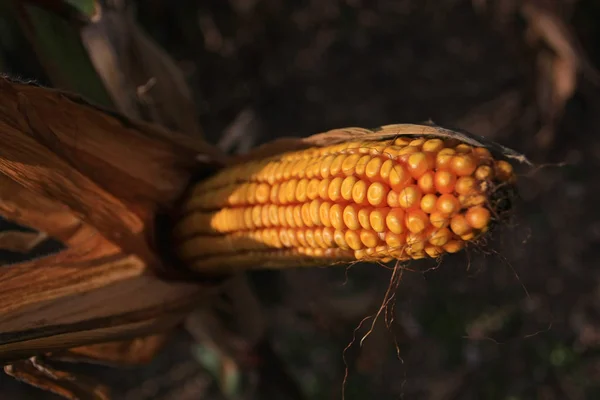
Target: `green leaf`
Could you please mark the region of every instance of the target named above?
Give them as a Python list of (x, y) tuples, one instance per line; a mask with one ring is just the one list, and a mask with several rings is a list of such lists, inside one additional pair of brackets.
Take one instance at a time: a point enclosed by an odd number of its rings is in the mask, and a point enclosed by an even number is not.
[(113, 103), (110, 97), (90, 60), (86, 50), (81, 42), (79, 30), (61, 17), (36, 6), (24, 6), (32, 30), (34, 45), (43, 65), (46, 69), (54, 84), (68, 90), (76, 92), (106, 107), (112, 107)]
[(64, 2), (68, 4), (78, 12), (90, 18), (95, 14), (96, 8), (96, 0), (64, 0)]

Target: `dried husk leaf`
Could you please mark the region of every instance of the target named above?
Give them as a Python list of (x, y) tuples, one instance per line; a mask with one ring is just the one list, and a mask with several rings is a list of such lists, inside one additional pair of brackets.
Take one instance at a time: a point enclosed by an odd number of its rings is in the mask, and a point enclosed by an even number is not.
[(363, 140), (383, 140), (403, 136), (409, 136), (454, 139), (473, 146), (484, 147), (497, 157), (530, 166), (533, 164), (524, 155), (502, 145), (480, 136), (467, 132), (449, 129), (438, 126), (433, 123), (424, 123), (422, 124), (397, 124), (387, 125), (373, 129), (358, 128), (354, 127), (330, 130), (326, 132), (312, 135), (305, 138), (283, 138), (272, 141), (263, 145), (244, 155), (231, 159), (230, 163), (237, 163), (266, 157), (284, 152), (299, 150), (315, 146), (320, 147), (332, 145), (348, 141)]
[(192, 93), (181, 70), (165, 51), (153, 41), (147, 33), (142, 30), (135, 20), (130, 10), (119, 6), (104, 9), (99, 17), (81, 29), (81, 39), (89, 54), (91, 60), (115, 102), (130, 115), (155, 122), (171, 129), (181, 130), (191, 135), (198, 136), (202, 133), (196, 117), (195, 107)]
[(110, 400), (110, 390), (105, 386), (98, 383), (91, 379), (75, 374), (57, 370), (48, 364), (38, 359), (30, 359), (14, 363), (5, 367), (4, 370), (7, 374), (19, 380), (46, 391), (52, 392), (64, 398), (74, 400), (86, 399), (93, 400)]
[(106, 2), (90, 1), (59, 1), (51, 2), (39, 0), (14, 1), (7, 2), (19, 25), (34, 50), (48, 77), (54, 86), (77, 92), (103, 105), (113, 107), (128, 117), (152, 121), (170, 129), (179, 130), (194, 136), (201, 136), (201, 129), (196, 117), (196, 111), (191, 90), (182, 71), (168, 53), (157, 44), (139, 25), (135, 19), (130, 6), (121, 1)]
[(104, 343), (72, 348), (61, 352), (53, 353), (52, 358), (56, 360), (67, 362), (83, 362), (113, 366), (144, 364), (151, 362), (157, 351), (165, 345), (169, 336), (168, 334), (158, 334), (154, 335), (135, 338), (130, 340)]
[[(80, 221), (92, 225), (106, 239), (119, 242), (119, 247), (129, 252), (153, 258), (143, 242), (154, 233), (147, 229), (151, 225), (158, 209), (168, 207), (181, 194), (198, 165), (197, 157), (201, 153), (208, 162), (216, 161), (220, 153), (204, 142), (148, 124), (133, 121), (90, 105), (76, 96), (0, 78), (0, 131), (4, 143), (0, 150), (0, 173), (28, 192), (20, 198), (33, 196), (35, 203), (27, 209), (36, 208), (37, 202), (64, 206), (62, 210), (74, 213)], [(46, 232), (53, 227), (33, 227)]]
[(192, 176), (212, 164), (221, 164), (224, 158), (217, 149), (199, 140), (150, 124), (134, 121), (91, 104), (77, 96), (0, 77), (0, 216), (43, 232), (67, 245), (68, 249), (54, 255), (0, 268), (0, 360), (13, 360), (51, 351), (168, 330), (181, 321), (193, 306), (210, 292), (206, 286), (196, 283), (160, 279), (156, 274), (177, 269), (161, 256), (156, 247), (156, 214), (171, 209), (182, 194)]
[(0, 249), (10, 251), (12, 252), (25, 253), (30, 251), (47, 238), (47, 234), (42, 232), (5, 231), (4, 231), (0, 233)]

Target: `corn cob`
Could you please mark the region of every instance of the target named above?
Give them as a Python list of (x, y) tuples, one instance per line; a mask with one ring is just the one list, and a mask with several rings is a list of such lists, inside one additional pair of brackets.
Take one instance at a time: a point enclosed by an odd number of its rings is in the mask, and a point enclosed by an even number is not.
[(512, 184), (516, 180), (511, 163), (494, 158), (486, 148), (473, 146), (454, 139), (402, 136), (391, 140), (351, 141), (334, 145), (289, 152), (232, 166), (197, 184), (192, 190), (184, 205), (184, 212), (174, 229), (177, 255), (192, 269), (202, 271), (259, 267), (273, 268), (290, 265), (346, 263), (356, 260), (389, 262), (394, 259), (401, 260), (438, 257), (446, 253), (455, 253), (489, 229), (496, 212), (493, 193), (500, 184)]

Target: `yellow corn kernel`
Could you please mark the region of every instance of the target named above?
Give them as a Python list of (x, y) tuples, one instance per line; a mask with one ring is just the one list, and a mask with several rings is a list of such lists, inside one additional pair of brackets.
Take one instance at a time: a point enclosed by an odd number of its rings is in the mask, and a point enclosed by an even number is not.
[(489, 196), (494, 184), (514, 183), (515, 179), (513, 168), (508, 162), (494, 159), (489, 151), (452, 140), (439, 138), (399, 137), (393, 141), (355, 141), (291, 152), (226, 168), (204, 181), (197, 183), (184, 203), (184, 213), (173, 230), (177, 253), (192, 269), (234, 268), (240, 266), (272, 267), (290, 265), (307, 265), (364, 260), (387, 262), (392, 259), (406, 260), (427, 257), (436, 258), (446, 253), (456, 252), (489, 229), (494, 213)]

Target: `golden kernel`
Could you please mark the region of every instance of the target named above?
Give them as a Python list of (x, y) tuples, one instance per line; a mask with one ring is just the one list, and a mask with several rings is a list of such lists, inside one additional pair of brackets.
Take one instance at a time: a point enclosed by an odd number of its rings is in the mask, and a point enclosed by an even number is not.
[(350, 248), (346, 242), (344, 232), (340, 230), (335, 230), (333, 235), (335, 243), (338, 244), (336, 245), (342, 249), (347, 250)]
[(388, 159), (382, 163), (379, 173), (379, 176), (382, 182), (389, 182), (390, 176), (390, 174), (395, 164), (396, 164), (394, 160)]
[(418, 148), (422, 146), (425, 142), (425, 139), (421, 138), (417, 138), (419, 139), (414, 139), (409, 142), (409, 146), (417, 147)]
[(256, 194), (257, 184), (253, 182), (252, 182), (248, 185), (247, 194), (247, 204), (255, 204), (256, 200)]
[(432, 258), (437, 258), (443, 255), (444, 254), (444, 250), (442, 248), (431, 245), (426, 245), (424, 250), (427, 255)]
[(366, 167), (369, 161), (370, 161), (372, 157), (368, 155), (364, 155), (363, 154), (356, 164), (355, 168), (355, 172), (358, 177), (363, 176), (365, 173)]
[(282, 206), (279, 206), (277, 209), (279, 225), (283, 227), (287, 227), (288, 225), (286, 217), (286, 207)]
[(275, 177), (275, 181), (281, 181), (283, 177), (283, 174), (285, 170), (287, 167), (287, 162), (284, 161), (280, 161), (278, 166), (279, 167), (275, 169), (274, 173)]
[(418, 147), (410, 146), (406, 146), (398, 151), (398, 155), (397, 160), (403, 163), (407, 163), (410, 156), (415, 153), (419, 152), (420, 149)]
[(357, 260), (364, 260), (366, 259), (368, 255), (367, 254), (366, 249), (363, 249), (359, 250), (355, 250), (354, 253), (354, 258)]
[(296, 201), (301, 202), (305, 202), (307, 199), (307, 190), (308, 182), (310, 182), (306, 179), (300, 179), (296, 185), (295, 196)]
[(410, 210), (406, 212), (405, 220), (406, 226), (409, 231), (415, 233), (419, 233), (425, 230), (429, 225), (429, 217), (424, 212), (419, 209), (413, 209), (415, 210)]
[(469, 154), (457, 154), (452, 160), (450, 167), (451, 171), (460, 176), (467, 176), (473, 174), (477, 168), (477, 164), (475, 159), (473, 155)]
[(457, 153), (468, 154), (473, 152), (473, 147), (467, 144), (463, 144), (456, 145), (455, 149)]
[[(311, 204), (311, 216), (313, 219), (313, 223), (317, 226), (324, 225), (322, 226), (331, 227), (330, 215), (331, 203), (327, 202), (322, 202), (316, 198)], [(315, 215), (314, 211), (318, 205), (318, 216), (315, 220)]]
[(297, 232), (300, 230), (288, 228), (288, 236), (290, 243), (292, 247), (297, 248), (299, 247), (299, 242), (297, 236)]
[(268, 202), (270, 194), (270, 186), (266, 183), (260, 183), (256, 188), (256, 199), (257, 203), (263, 204)]
[(422, 195), (420, 189), (415, 185), (410, 185), (401, 190), (399, 194), (399, 202), (400, 206), (406, 209), (414, 208), (419, 206)]
[(394, 145), (398, 146), (402, 146), (402, 147), (406, 146), (410, 143), (412, 139), (405, 137), (399, 137), (394, 140)]
[(449, 229), (445, 228), (440, 228), (442, 229), (437, 229), (432, 231), (428, 237), (429, 237), (429, 243), (430, 243), (435, 246), (442, 246), (446, 244), (452, 237), (452, 233)]
[(373, 156), (378, 156), (382, 154), (384, 149), (387, 147), (387, 142), (378, 142), (370, 145), (369, 154)]
[(514, 178), (513, 168), (511, 164), (503, 160), (501, 160), (496, 162), (495, 167), (495, 171), (496, 175), (500, 180), (505, 182), (513, 180)]
[(322, 235), (323, 241), (328, 249), (329, 248), (335, 247), (334, 234), (334, 229), (330, 228), (323, 228), (322, 231)]
[(271, 161), (267, 166), (264, 171), (266, 176), (267, 182), (271, 185), (275, 184), (276, 179), (275, 175), (275, 171), (279, 166), (279, 162), (275, 161)]
[(285, 209), (285, 219), (287, 223), (287, 226), (294, 228), (296, 227), (296, 225), (294, 217), (294, 207), (292, 206), (286, 206)]
[(308, 244), (305, 237), (305, 230), (301, 229), (296, 231), (296, 236), (299, 246), (304, 248), (309, 246), (308, 245)]
[(353, 175), (355, 171), (355, 167), (358, 163), (358, 161), (361, 157), (361, 155), (357, 154), (354, 154), (347, 156), (342, 164), (342, 173), (347, 176), (351, 176)]
[(330, 179), (324, 179), (320, 181), (318, 190), (319, 192), (319, 197), (323, 200), (329, 200), (328, 193), (330, 181)]
[(427, 171), (419, 178), (417, 184), (420, 189), (421, 189), (422, 193), (427, 194), (435, 193), (436, 192), (436, 188), (434, 183), (434, 179), (435, 173), (432, 171)]
[(316, 162), (310, 163), (307, 167), (306, 173), (306, 177), (309, 179), (319, 179), (321, 178), (320, 173), (320, 165), (322, 160), (317, 158)]
[(361, 241), (364, 245), (365, 246), (369, 248), (373, 248), (375, 247), (380, 243), (379, 238), (375, 232), (367, 230), (361, 230), (359, 236)]
[(265, 241), (269, 246), (278, 248), (282, 248), (283, 246), (279, 238), (279, 230), (275, 229), (267, 229), (266, 232), (265, 237)]
[(487, 161), (492, 159), (492, 156), (489, 150), (485, 148), (479, 147), (473, 149), (473, 151), (477, 158), (482, 161)]
[(393, 145), (386, 147), (383, 151), (383, 155), (391, 159), (395, 159), (397, 156), (400, 149), (400, 147), (398, 146)]
[(391, 209), (387, 208), (379, 208), (372, 210), (369, 216), (369, 222), (373, 230), (377, 232), (385, 232), (386, 228), (386, 218)]
[(429, 160), (430, 156), (423, 152), (417, 152), (412, 154), (408, 157), (407, 164), (408, 171), (413, 178), (417, 179), (432, 167), (432, 162)]
[(284, 247), (292, 247), (292, 243), (291, 242), (288, 233), (290, 232), (286, 229), (280, 229), (279, 232), (279, 239), (281, 243)]
[(254, 229), (254, 225), (252, 217), (252, 209), (250, 208), (246, 208), (245, 207), (243, 216), (245, 227), (249, 230)]
[(271, 225), (269, 218), (269, 205), (265, 205), (261, 207), (261, 216), (262, 226), (268, 227), (272, 226)]
[(314, 240), (318, 247), (322, 248), (326, 248), (325, 242), (324, 242), (321, 229), (315, 229), (314, 231), (313, 229)]
[(388, 192), (387, 199), (387, 205), (391, 207), (400, 207), (399, 198), (399, 193), (391, 190), (391, 191)]
[(306, 170), (309, 162), (309, 159), (303, 158), (305, 159), (300, 159), (297, 163), (295, 167), (295, 170), (297, 167), (297, 171), (294, 171), (294, 176), (298, 178), (304, 178), (306, 174)]
[(459, 212), (461, 207), (459, 200), (455, 196), (451, 194), (442, 194), (438, 199), (436, 203), (436, 209), (443, 214), (448, 216), (452, 216)]
[(389, 183), (392, 189), (398, 192), (408, 185), (412, 180), (410, 175), (407, 169), (402, 166), (401, 164), (395, 163), (392, 169), (389, 174)]
[(415, 252), (419, 252), (424, 250), (425, 244), (426, 241), (421, 233), (408, 232), (406, 236), (406, 251), (411, 253)]
[(289, 183), (289, 181), (283, 181), (285, 182), (281, 182), (280, 186), (279, 186), (277, 203), (280, 204), (287, 204), (287, 187)]
[(343, 219), (344, 223), (349, 229), (353, 230), (357, 230), (361, 227), (358, 218), (358, 213), (359, 211), (357, 205), (348, 205), (344, 208), (343, 215)]
[(304, 225), (302, 217), (301, 205), (297, 205), (293, 207), (293, 216), (296, 227), (303, 227)]
[(296, 161), (289, 161), (284, 163), (283, 170), (282, 178), (285, 180), (289, 180), (291, 177), (292, 172), (295, 162)]
[(314, 231), (311, 229), (306, 229), (304, 232), (305, 241), (310, 248), (315, 248), (318, 246), (315, 240), (314, 235)]
[[(311, 216), (311, 206), (312, 202), (310, 203), (303, 203), (301, 206), (301, 213), (303, 224), (304, 226), (311, 227), (314, 225), (313, 218), (312, 214)], [(315, 208), (312, 212), (316, 213), (315, 214), (318, 219), (318, 206), (315, 206)]]
[(286, 187), (286, 201), (289, 203), (293, 203), (295, 200), (296, 188), (298, 181), (294, 179), (293, 179), (289, 181), (288, 180), (288, 185)]
[(461, 236), (469, 233), (472, 231), (472, 227), (468, 224), (464, 215), (462, 214), (458, 214), (451, 218), (450, 227), (456, 235)]
[(392, 232), (396, 234), (402, 234), (405, 230), (405, 223), (404, 221), (405, 217), (405, 213), (403, 209), (397, 208), (392, 208), (386, 217), (386, 225), (388, 229)]
[(330, 169), (330, 173), (332, 177), (339, 176), (343, 176), (342, 171), (342, 167), (343, 163), (346, 158), (346, 154), (338, 154), (334, 159), (331, 165)]
[(477, 229), (482, 229), (488, 226), (490, 219), (490, 211), (483, 207), (478, 206), (470, 208), (466, 213), (465, 216), (467, 222), (472, 228)]
[(401, 249), (406, 243), (406, 234), (402, 233), (403, 234), (396, 234), (392, 232), (386, 232), (385, 237), (385, 241), (388, 246), (393, 249)]
[(369, 187), (367, 193), (367, 199), (369, 203), (373, 206), (386, 206), (387, 195), (389, 191), (388, 187), (379, 182), (373, 182)]
[(457, 179), (455, 186), (455, 192), (461, 195), (466, 195), (473, 194), (477, 192), (477, 182), (473, 177), (469, 176), (464, 176)]
[(448, 217), (438, 211), (435, 211), (431, 213), (429, 218), (431, 225), (437, 228), (443, 228), (449, 226), (450, 221)]
[(494, 172), (492, 168), (491, 167), (486, 165), (482, 165), (477, 168), (475, 172), (475, 178), (481, 181), (492, 180), (494, 176)]
[(335, 157), (336, 156), (330, 155), (322, 159), (319, 167), (320, 175), (323, 179), (330, 177), (330, 172), (331, 164), (332, 164)]
[(272, 226), (278, 226), (280, 225), (278, 215), (278, 206), (274, 204), (270, 204), (268, 207), (269, 220)]
[(445, 148), (438, 152), (436, 158), (436, 168), (439, 169), (449, 169), (453, 159), (456, 152), (452, 149)]
[(260, 206), (253, 206), (255, 207), (251, 207), (252, 220), (255, 227), (260, 228), (262, 227), (261, 208)]
[(451, 240), (443, 246), (443, 248), (446, 252), (451, 253), (455, 253), (459, 251), (464, 248), (464, 242), (461, 240)]
[(422, 210), (427, 213), (432, 213), (436, 208), (436, 204), (438, 197), (434, 194), (427, 194), (421, 198), (420, 206), (421, 210)]
[(309, 181), (306, 189), (306, 193), (307, 197), (309, 200), (313, 200), (319, 197), (319, 188), (320, 182), (318, 179), (314, 178)]
[(337, 177), (330, 181), (328, 192), (328, 196), (331, 201), (336, 202), (342, 199), (341, 192), (341, 188), (343, 180), (341, 177)]
[(431, 139), (429, 140), (428, 140), (423, 143), (422, 150), (428, 152), (436, 152), (436, 153), (441, 150), (444, 146), (443, 140), (439, 139)]
[(367, 164), (365, 169), (365, 173), (366, 177), (372, 180), (379, 178), (380, 170), (383, 163), (382, 159), (378, 157), (373, 157)]
[(456, 176), (451, 172), (447, 170), (438, 170), (435, 174), (434, 179), (434, 183), (436, 188), (439, 193), (449, 193), (453, 192), (456, 180)]
[(475, 233), (474, 232), (470, 232), (468, 233), (460, 236), (461, 239), (466, 242), (466, 241), (470, 241), (474, 239), (475, 235)]
[(373, 209), (366, 207), (368, 208), (362, 207), (358, 212), (358, 221), (362, 228), (367, 229), (372, 229), (370, 222), (370, 214), (372, 210)]
[(347, 230), (344, 235), (345, 240), (347, 244), (351, 249), (355, 250), (359, 250), (363, 248), (364, 247), (358, 232), (350, 230)]
[(485, 196), (483, 195), (479, 195), (475, 194), (477, 195), (459, 195), (458, 199), (460, 203), (463, 208), (469, 208), (473, 206), (476, 206), (485, 204), (487, 200)]
[(344, 150), (345, 150), (346, 153), (352, 153), (359, 148), (360, 148), (361, 144), (360, 142), (349, 142), (345, 143), (346, 146)]
[(352, 200), (357, 204), (366, 204), (367, 192), (368, 189), (367, 184), (365, 181), (357, 181), (354, 185), (352, 191)]
[(329, 212), (329, 218), (332, 226), (336, 229), (340, 229), (340, 230), (345, 228), (345, 225), (343, 221), (343, 211), (342, 207), (338, 204), (333, 204), (330, 209)]
[(354, 185), (358, 182), (357, 178), (353, 176), (348, 176), (343, 179), (340, 191), (341, 196), (344, 200), (348, 201), (352, 200), (352, 193)]
[(370, 147), (372, 146), (372, 143), (367, 141), (362, 141), (364, 142), (360, 142), (359, 146), (355, 149), (357, 150), (359, 154), (367, 155), (370, 151)]

